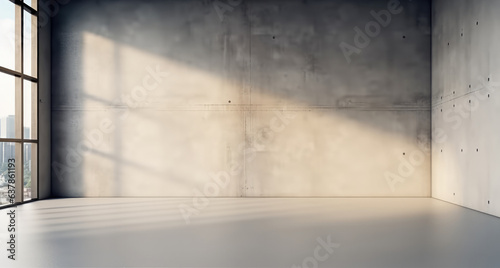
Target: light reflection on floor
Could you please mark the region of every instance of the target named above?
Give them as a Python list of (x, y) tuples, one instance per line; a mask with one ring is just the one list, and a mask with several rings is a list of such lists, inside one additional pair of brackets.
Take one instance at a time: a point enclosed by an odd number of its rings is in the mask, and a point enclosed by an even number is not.
[[(62, 199), (41, 201), (17, 207), (17, 262), (8, 261), (4, 248), (0, 257), (0, 267), (288, 267), (317, 264), (321, 267), (498, 267), (500, 263), (500, 219), (429, 198), (385, 199), (353, 198), (287, 198), (210, 199), (207, 207), (190, 217), (190, 224), (186, 224), (179, 210), (181, 204), (192, 205), (192, 198), (109, 198), (105, 199)], [(320, 244), (318, 240), (327, 240), (340, 245), (324, 260), (318, 260), (315, 256), (315, 250)], [(6, 248), (7, 209), (0, 212), (0, 243)]]

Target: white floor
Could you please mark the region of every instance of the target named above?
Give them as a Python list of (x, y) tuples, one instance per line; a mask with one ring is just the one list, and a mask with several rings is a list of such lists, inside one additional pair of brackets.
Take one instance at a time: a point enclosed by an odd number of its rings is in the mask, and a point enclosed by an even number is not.
[(218, 267), (316, 267), (373, 268), (434, 267), (439, 268), (500, 267), (500, 219), (433, 199), (357, 199), (210, 199), (207, 205), (192, 216), (188, 225), (179, 210), (180, 205), (192, 206), (193, 199), (110, 198), (106, 199), (64, 199), (40, 201), (17, 207), (17, 261), (10, 261), (7, 257), (7, 214), (11, 209), (0, 210), (0, 267)]

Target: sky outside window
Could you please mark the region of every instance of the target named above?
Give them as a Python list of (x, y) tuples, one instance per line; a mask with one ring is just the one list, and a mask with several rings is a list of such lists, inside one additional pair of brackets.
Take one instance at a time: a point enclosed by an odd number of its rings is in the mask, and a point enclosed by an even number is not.
[(0, 66), (10, 69), (15, 70), (15, 5), (9, 1), (5, 0), (0, 0)]

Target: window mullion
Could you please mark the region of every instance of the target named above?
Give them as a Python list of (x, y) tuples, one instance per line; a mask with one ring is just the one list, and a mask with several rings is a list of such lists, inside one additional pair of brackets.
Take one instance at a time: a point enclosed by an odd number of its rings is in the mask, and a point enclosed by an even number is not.
[[(38, 143), (40, 134), (39, 123), (40, 117), (39, 110), (40, 102), (39, 104), (40, 94), (40, 89), (39, 84), (37, 79), (36, 86), (36, 128), (37, 130), (35, 138)], [(35, 187), (32, 186), (32, 198), (39, 198), (39, 186), (38, 182), (39, 178), (39, 154), (40, 148), (37, 142), (36, 161), (37, 168), (36, 170)], [(40, 24), (38, 13), (37, 12), (36, 21), (37, 21), (35, 29), (36, 33), (36, 58), (37, 74), (37, 78), (41, 77), (40, 76), (39, 63), (39, 33), (38, 29)], [(38, 0), (33, 0), (33, 8), (38, 10), (39, 2)]]

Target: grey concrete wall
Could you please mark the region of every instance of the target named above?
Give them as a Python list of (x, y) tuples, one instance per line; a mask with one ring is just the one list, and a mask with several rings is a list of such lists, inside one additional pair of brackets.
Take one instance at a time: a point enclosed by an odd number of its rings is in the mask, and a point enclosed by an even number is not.
[[(55, 196), (75, 197), (88, 196), (430, 196), (430, 64), (430, 1), (346, 1), (130, 1), (73, 1), (63, 7), (53, 21), (52, 34), (53, 93), (52, 98), (52, 191)], [(379, 23), (372, 13), (380, 14)]]
[[(44, 199), (51, 196), (51, 128), (51, 28), (50, 19), (40, 20), (39, 29), (39, 95), (39, 151), (39, 198)], [(43, 10), (40, 12), (45, 14)]]
[(433, 130), (433, 193), (433, 197), (500, 217), (500, 169), (498, 163), (500, 156), (500, 143), (499, 137), (500, 125), (496, 117), (500, 111), (500, 96), (498, 92), (500, 84), (500, 15), (500, 1), (487, 0), (479, 1), (448, 1), (438, 0), (433, 3), (433, 83), (432, 90), (433, 108), (432, 112)]

